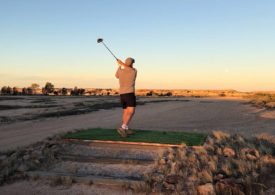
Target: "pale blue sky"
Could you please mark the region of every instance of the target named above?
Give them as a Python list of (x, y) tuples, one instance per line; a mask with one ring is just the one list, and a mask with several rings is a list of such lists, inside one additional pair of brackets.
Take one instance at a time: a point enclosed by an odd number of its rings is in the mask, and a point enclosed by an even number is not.
[(51, 80), (57, 87), (72, 87), (76, 85), (80, 87), (117, 87), (117, 82), (113, 75), (117, 64), (102, 46), (96, 43), (97, 37), (103, 37), (105, 41), (118, 57), (123, 59), (129, 56), (135, 57), (138, 71), (137, 88), (180, 88), (213, 89), (264, 90), (275, 90), (275, 1), (271, 0), (169, 0), (63, 0), (0, 0), (0, 86), (5, 85), (27, 86), (34, 82), (41, 84)]

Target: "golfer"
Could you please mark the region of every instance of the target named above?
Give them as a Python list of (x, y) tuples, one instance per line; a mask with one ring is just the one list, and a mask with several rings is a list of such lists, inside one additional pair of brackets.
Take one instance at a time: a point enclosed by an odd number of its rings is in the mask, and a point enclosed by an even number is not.
[(130, 130), (128, 126), (135, 112), (136, 103), (135, 88), (135, 84), (137, 73), (137, 71), (134, 67), (133, 69), (133, 65), (136, 61), (132, 58), (127, 58), (124, 63), (119, 59), (117, 60), (119, 67), (115, 75), (118, 80), (119, 78), (119, 87), (120, 99), (123, 110), (122, 119), (122, 123), (121, 127), (118, 128), (117, 131), (121, 137), (126, 137), (130, 135), (135, 133), (131, 130)]

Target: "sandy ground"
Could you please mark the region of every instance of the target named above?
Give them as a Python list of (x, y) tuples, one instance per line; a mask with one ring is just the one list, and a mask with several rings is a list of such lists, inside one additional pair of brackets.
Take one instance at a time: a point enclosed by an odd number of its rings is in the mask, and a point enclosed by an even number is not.
[[(156, 103), (149, 103), (145, 105), (137, 107), (136, 114), (131, 124), (131, 128), (137, 129), (160, 130), (171, 130), (188, 131), (209, 133), (213, 130), (222, 130), (231, 133), (241, 133), (250, 136), (254, 134), (263, 132), (275, 134), (275, 111), (267, 111), (263, 109), (259, 109), (245, 103), (245, 100), (237, 99), (198, 98), (194, 98), (189, 101), (175, 101)], [(9, 124), (1, 124), (0, 129), (0, 151), (6, 150), (27, 145), (58, 133), (77, 129), (98, 127), (107, 128), (114, 128), (120, 126), (121, 116), (121, 108), (117, 108), (109, 110), (102, 110), (85, 114), (76, 115), (57, 118), (44, 118), (37, 120), (20, 121)]]

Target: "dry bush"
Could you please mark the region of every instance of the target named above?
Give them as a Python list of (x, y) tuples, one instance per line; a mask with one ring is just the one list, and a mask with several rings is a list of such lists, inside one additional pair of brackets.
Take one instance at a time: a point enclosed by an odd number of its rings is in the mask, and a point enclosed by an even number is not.
[(52, 187), (58, 186), (62, 184), (62, 180), (60, 176), (56, 176), (51, 178), (50, 179), (50, 186), (54, 186)]
[(221, 131), (213, 131), (212, 136), (213, 134), (214, 139), (216, 139), (216, 141), (220, 141), (230, 138), (230, 135)]
[(131, 190), (135, 193), (149, 192), (150, 190), (150, 186), (146, 183), (141, 182), (137, 182), (129, 183), (128, 182), (124, 184), (123, 188), (130, 190)]
[(58, 185), (70, 186), (75, 182), (73, 178), (69, 176), (52, 176), (49, 180), (50, 183), (48, 183), (52, 186), (60, 186)]
[(248, 140), (240, 135), (235, 135), (231, 136), (220, 131), (215, 131), (212, 135), (207, 137), (205, 144), (201, 147), (182, 147), (177, 149), (173, 148), (163, 154), (158, 161), (153, 172), (147, 176), (151, 179), (149, 185), (154, 192), (185, 194), (227, 194), (231, 195), (235, 194), (239, 195), (248, 194), (263, 194), (265, 190), (271, 187), (275, 184), (270, 182), (271, 178), (270, 174), (275, 172), (274, 143), (274, 137), (267, 135), (259, 135), (253, 139)]
[(259, 134), (254, 137), (253, 142), (255, 146), (259, 151), (261, 154), (265, 154), (267, 155), (269, 154), (275, 156), (275, 136), (264, 133), (263, 134)]
[(261, 133), (263, 134), (257, 134), (255, 137), (256, 139), (260, 141), (264, 141), (270, 143), (271, 144), (275, 144), (275, 136), (265, 133)]
[(257, 93), (253, 95), (250, 98), (250, 103), (251, 103), (256, 106), (259, 107), (264, 107), (270, 109), (274, 109), (275, 107), (275, 94), (261, 93)]
[(201, 185), (202, 184), (212, 183), (213, 181), (212, 172), (211, 172), (207, 170), (202, 170), (204, 171), (199, 172), (199, 177)]
[[(54, 136), (54, 137), (43, 140), (45, 141), (38, 142), (29, 146), (10, 151), (0, 154), (2, 159), (0, 162), (0, 185), (9, 182), (21, 179), (27, 178), (26, 172), (32, 170), (36, 170), (39, 168), (45, 169), (53, 162), (59, 161), (57, 160), (56, 155), (59, 151), (63, 150), (63, 146), (55, 140), (60, 138), (58, 136)], [(30, 179), (36, 179), (35, 178)]]

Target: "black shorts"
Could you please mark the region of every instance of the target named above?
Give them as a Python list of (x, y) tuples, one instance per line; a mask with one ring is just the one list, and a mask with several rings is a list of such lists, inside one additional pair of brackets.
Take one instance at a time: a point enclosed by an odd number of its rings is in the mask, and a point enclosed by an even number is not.
[(128, 107), (136, 107), (136, 98), (135, 93), (128, 93), (126, 94), (121, 94), (120, 97), (121, 104), (124, 110), (125, 109)]

